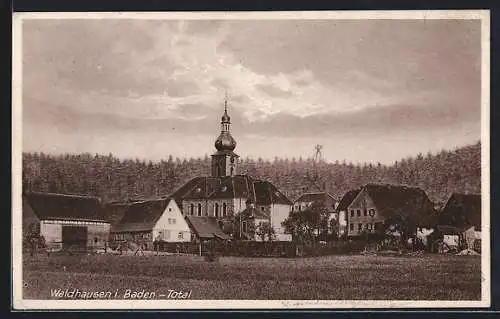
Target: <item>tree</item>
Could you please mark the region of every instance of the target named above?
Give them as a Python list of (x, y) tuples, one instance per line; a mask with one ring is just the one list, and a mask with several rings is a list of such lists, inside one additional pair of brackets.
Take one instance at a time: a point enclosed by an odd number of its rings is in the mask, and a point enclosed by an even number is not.
[(339, 236), (339, 221), (337, 217), (337, 219), (333, 218), (330, 221), (329, 225), (330, 229), (331, 237), (337, 239)]
[(255, 232), (255, 233), (261, 240), (262, 241), (271, 241), (275, 239), (275, 231), (271, 224), (268, 222), (260, 222), (257, 226)]
[(226, 229), (231, 236), (235, 239), (254, 239), (256, 234), (256, 229), (254, 219), (249, 210), (245, 210), (232, 216), (228, 221), (229, 225), (226, 226)]
[(416, 235), (417, 222), (417, 217), (413, 216), (396, 215), (387, 219), (384, 223), (383, 231), (386, 236), (394, 235), (399, 236), (400, 240), (399, 244), (403, 247), (410, 237), (414, 242)]
[(294, 211), (290, 212), (289, 217), (284, 220), (282, 224), (286, 233), (291, 234), (293, 239), (294, 240), (300, 243), (309, 243), (316, 242), (320, 234), (328, 232), (328, 213), (325, 207), (319, 203), (313, 203), (311, 206), (304, 210), (300, 211)]

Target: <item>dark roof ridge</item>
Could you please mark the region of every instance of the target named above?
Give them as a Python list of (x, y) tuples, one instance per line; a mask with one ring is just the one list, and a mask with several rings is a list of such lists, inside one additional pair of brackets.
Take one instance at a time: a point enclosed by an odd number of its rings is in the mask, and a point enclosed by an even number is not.
[(455, 196), (481, 196), (481, 193), (464, 193), (452, 192), (450, 196), (450, 197)]
[(36, 192), (32, 191), (30, 192), (26, 192), (24, 195), (24, 196), (32, 194), (34, 195), (51, 196), (63, 197), (78, 198), (91, 199), (95, 199), (99, 200), (101, 199), (97, 196), (88, 195), (74, 194), (55, 193), (51, 192)]
[(159, 202), (169, 202), (170, 198), (160, 198), (156, 199), (149, 199), (133, 202), (130, 203), (130, 206), (138, 205), (146, 203)]
[(372, 186), (379, 187), (398, 187), (403, 188), (418, 189), (423, 190), (420, 186), (405, 184), (401, 184), (383, 183), (368, 183), (362, 186), (363, 187), (368, 187)]
[(327, 196), (336, 201), (337, 199), (332, 195), (328, 192), (324, 191), (320, 191), (322, 192), (306, 192), (299, 195), (294, 201), (295, 202), (299, 200), (300, 198), (305, 197), (308, 195), (323, 195)]
[(317, 194), (329, 194), (326, 192), (322, 191), (320, 192), (306, 192), (301, 195)]

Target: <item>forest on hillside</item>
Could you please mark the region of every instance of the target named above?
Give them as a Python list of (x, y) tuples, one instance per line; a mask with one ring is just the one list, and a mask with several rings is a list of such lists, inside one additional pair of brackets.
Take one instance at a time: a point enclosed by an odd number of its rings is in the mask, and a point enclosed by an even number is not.
[[(436, 154), (421, 154), (398, 161), (391, 165), (373, 164), (355, 164), (343, 162), (316, 162), (312, 159), (292, 158), (276, 158), (271, 161), (260, 159), (242, 158), (238, 165), (238, 174), (248, 174), (255, 178), (268, 180), (272, 182), (292, 200), (304, 192), (325, 190), (338, 199), (349, 190), (368, 183), (380, 183), (403, 184), (420, 187), (426, 191), (432, 201), (442, 205), (452, 192), (469, 193), (480, 193), (481, 179), (481, 146), (479, 142), (475, 144), (450, 151), (444, 150)], [(23, 153), (23, 167), (22, 178), (24, 191), (31, 191), (89, 195), (101, 197), (104, 202), (169, 195), (184, 183), (195, 176), (203, 176), (210, 174), (210, 157), (181, 159), (170, 156), (166, 159), (158, 162), (128, 159), (122, 160), (112, 155), (88, 154), (78, 154), (50, 155), (42, 153)]]

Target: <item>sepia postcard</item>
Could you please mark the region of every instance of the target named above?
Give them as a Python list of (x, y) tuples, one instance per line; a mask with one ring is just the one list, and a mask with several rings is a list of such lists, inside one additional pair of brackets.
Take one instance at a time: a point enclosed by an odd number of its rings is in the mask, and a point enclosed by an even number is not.
[(435, 11), (395, 11), (112, 13), (15, 13), (13, 18), (12, 287), (14, 310), (111, 309), (241, 309), (482, 308), (490, 306), (490, 276), (489, 91), (490, 11)]

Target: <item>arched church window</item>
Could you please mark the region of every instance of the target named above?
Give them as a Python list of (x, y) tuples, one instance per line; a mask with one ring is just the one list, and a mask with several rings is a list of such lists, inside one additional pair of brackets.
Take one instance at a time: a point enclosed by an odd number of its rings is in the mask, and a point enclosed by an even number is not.
[(219, 213), (219, 204), (217, 203), (215, 203), (214, 209), (214, 213), (215, 217), (218, 217)]
[(202, 214), (202, 206), (199, 202), (198, 207), (198, 216), (201, 216)]
[(227, 207), (226, 203), (223, 203), (223, 207), (222, 216), (225, 217), (226, 217), (227, 213)]
[(191, 204), (190, 207), (190, 214), (193, 215), (194, 213), (194, 204)]

